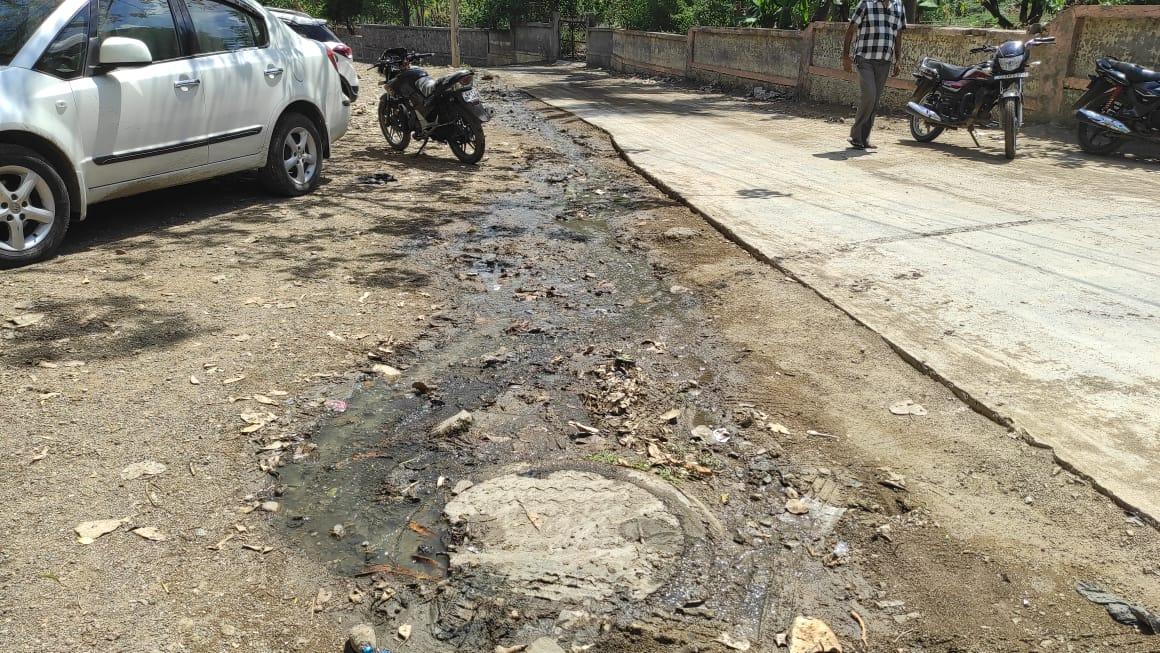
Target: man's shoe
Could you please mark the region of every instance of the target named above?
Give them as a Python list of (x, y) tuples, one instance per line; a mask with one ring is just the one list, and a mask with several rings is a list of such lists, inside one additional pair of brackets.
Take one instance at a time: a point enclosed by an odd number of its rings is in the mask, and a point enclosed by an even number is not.
[(861, 150), (865, 150), (867, 147), (867, 145), (860, 142), (851, 137), (848, 141), (853, 149)]
[(877, 149), (877, 146), (868, 142), (867, 142), (862, 145), (866, 149)]

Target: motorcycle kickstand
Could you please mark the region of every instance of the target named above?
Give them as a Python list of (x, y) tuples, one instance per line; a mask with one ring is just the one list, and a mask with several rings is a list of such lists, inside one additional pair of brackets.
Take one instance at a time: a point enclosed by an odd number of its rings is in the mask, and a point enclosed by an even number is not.
[(419, 149), (415, 154), (415, 156), (420, 156), (429, 142), (429, 139), (424, 139)]
[(968, 132), (977, 147), (981, 149), (981, 145), (976, 136), (974, 129), (968, 129)]

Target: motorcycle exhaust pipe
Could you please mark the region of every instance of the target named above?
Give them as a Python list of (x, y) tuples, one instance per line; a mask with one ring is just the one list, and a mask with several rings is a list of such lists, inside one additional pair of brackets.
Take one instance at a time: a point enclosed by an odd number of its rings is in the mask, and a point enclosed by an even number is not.
[(945, 122), (939, 114), (932, 110), (913, 101), (912, 101), (907, 104), (907, 110), (931, 122), (938, 123), (943, 123)]
[(1131, 130), (1122, 122), (1113, 118), (1088, 109), (1080, 109), (1076, 115), (1077, 119), (1084, 121), (1120, 134), (1131, 135)]

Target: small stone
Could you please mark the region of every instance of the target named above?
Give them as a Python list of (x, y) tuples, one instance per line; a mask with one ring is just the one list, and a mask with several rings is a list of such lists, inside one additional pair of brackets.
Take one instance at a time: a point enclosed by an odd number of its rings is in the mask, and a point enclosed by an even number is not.
[(804, 515), (810, 512), (809, 506), (801, 499), (789, 499), (785, 505), (786, 511), (795, 515)]
[(666, 230), (663, 235), (666, 239), (675, 240), (683, 240), (695, 238), (700, 234), (695, 229), (684, 227), (676, 227)]
[(563, 648), (559, 646), (557, 642), (550, 638), (545, 637), (536, 640), (530, 644), (526, 650), (526, 653), (565, 653)]
[(275, 501), (264, 501), (260, 506), (260, 510), (271, 513), (275, 513), (279, 512), (281, 506), (279, 502)]
[(474, 418), (471, 412), (462, 409), (459, 413), (445, 420), (435, 427), (431, 432), (432, 436), (440, 437), (454, 434), (468, 429), (473, 422)]
[(392, 366), (384, 364), (374, 364), (371, 370), (376, 374), (382, 377), (388, 381), (392, 381), (402, 376), (402, 371)]
[(359, 651), (368, 646), (372, 648), (377, 647), (377, 641), (376, 634), (373, 627), (368, 624), (358, 624), (350, 629), (348, 639), (348, 643), (351, 650)]
[(344, 525), (340, 523), (334, 525), (329, 533), (334, 537), (340, 539), (344, 537), (346, 533)]
[(228, 624), (222, 624), (221, 628), (221, 632), (223, 636), (231, 638), (237, 636), (238, 630), (235, 626)]

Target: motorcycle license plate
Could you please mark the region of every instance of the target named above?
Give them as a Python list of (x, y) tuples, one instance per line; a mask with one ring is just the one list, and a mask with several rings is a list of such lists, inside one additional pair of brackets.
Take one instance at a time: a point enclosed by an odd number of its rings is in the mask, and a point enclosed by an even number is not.
[(1020, 73), (999, 75), (993, 75), (991, 79), (1000, 80), (1009, 79), (1024, 78), (1028, 78), (1031, 74), (1028, 72), (1024, 72)]
[(480, 101), (480, 95), (478, 91), (474, 88), (470, 88), (463, 92), (462, 97), (464, 101), (471, 102)]

